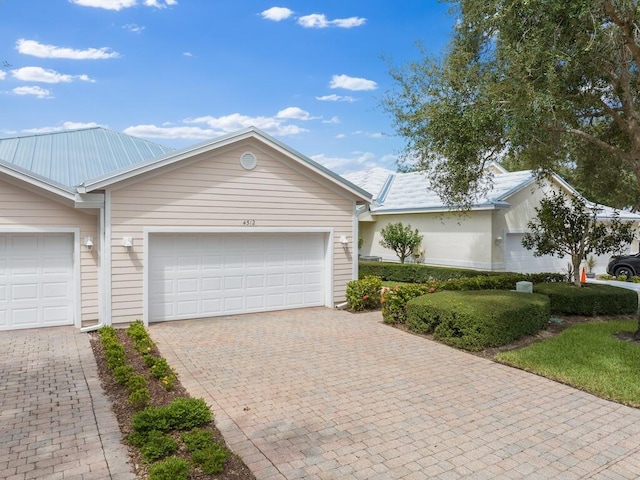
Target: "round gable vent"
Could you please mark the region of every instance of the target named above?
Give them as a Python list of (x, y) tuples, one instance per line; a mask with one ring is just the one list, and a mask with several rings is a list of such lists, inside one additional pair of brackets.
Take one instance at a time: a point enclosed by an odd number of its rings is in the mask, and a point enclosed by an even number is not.
[(257, 159), (255, 155), (250, 152), (246, 152), (241, 155), (240, 159), (240, 163), (243, 168), (247, 170), (251, 170), (255, 168), (257, 165)]

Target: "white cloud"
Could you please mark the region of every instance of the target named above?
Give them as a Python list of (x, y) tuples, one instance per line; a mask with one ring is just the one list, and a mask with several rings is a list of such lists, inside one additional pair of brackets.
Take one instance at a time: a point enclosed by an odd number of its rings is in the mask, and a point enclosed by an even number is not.
[(350, 28), (360, 26), (366, 22), (366, 18), (357, 17), (353, 17), (342, 19), (329, 20), (324, 14), (311, 14), (309, 15), (302, 16), (297, 19), (298, 24), (306, 28), (327, 28), (333, 26), (343, 28)]
[(140, 33), (147, 27), (141, 26), (140, 26), (134, 23), (129, 23), (131, 24), (126, 24), (122, 26), (122, 28), (129, 31), (133, 33)]
[(375, 154), (368, 152), (354, 152), (354, 156), (350, 158), (342, 157), (331, 157), (324, 154), (312, 155), (310, 158), (336, 173), (343, 173), (371, 168), (380, 165)]
[(346, 135), (344, 134), (338, 134), (334, 137), (337, 139), (341, 139), (346, 138)]
[(353, 77), (348, 76), (343, 74), (344, 75), (333, 75), (330, 85), (331, 89), (340, 88), (355, 91), (360, 91), (373, 90), (377, 89), (377, 82), (363, 78)]
[(385, 136), (382, 132), (378, 132), (356, 131), (352, 133), (354, 134), (352, 135), (358, 135), (365, 136), (369, 138), (373, 138), (376, 139), (380, 138), (384, 138)]
[(99, 8), (110, 10), (114, 10), (118, 11), (124, 8), (127, 8), (135, 6), (138, 0), (69, 0), (70, 2), (80, 6)]
[(50, 91), (37, 86), (23, 86), (21, 87), (17, 87), (12, 90), (13, 94), (24, 96), (30, 95), (31, 96), (35, 96), (39, 98), (50, 98)]
[(318, 117), (311, 117), (309, 113), (303, 110), (298, 107), (289, 107), (282, 110), (277, 113), (276, 118), (283, 119), (291, 119), (307, 121)]
[(126, 134), (140, 137), (153, 138), (159, 138), (174, 139), (178, 138), (200, 140), (210, 139), (221, 134), (212, 129), (205, 129), (197, 127), (176, 126), (138, 125), (129, 127), (124, 130)]
[[(125, 8), (129, 8), (137, 5), (139, 0), (69, 0), (70, 2), (80, 6), (99, 8), (118, 11)], [(164, 8), (178, 4), (177, 0), (143, 0), (142, 4), (149, 7)]]
[(293, 13), (293, 11), (287, 8), (283, 7), (273, 7), (268, 9), (261, 12), (260, 14), (263, 18), (274, 21), (280, 21), (289, 18)]
[(86, 60), (118, 58), (121, 55), (107, 47), (97, 48), (91, 48), (79, 50), (51, 45), (42, 44), (36, 41), (23, 39), (19, 39), (16, 44), (16, 48), (20, 54), (30, 55), (41, 58), (58, 58), (65, 59)]
[(29, 129), (22, 130), (23, 133), (34, 134), (47, 133), (60, 131), (67, 130), (73, 130), (86, 128), (103, 127), (107, 127), (104, 125), (102, 125), (95, 122), (77, 122), (65, 121), (61, 125), (52, 127), (43, 127), (39, 128)]
[(296, 125), (285, 124), (283, 119), (275, 117), (262, 117), (264, 116), (252, 117), (247, 116), (237, 113), (225, 116), (217, 117), (207, 116), (184, 120), (185, 123), (192, 124), (202, 123), (207, 125), (222, 134), (233, 132), (248, 127), (254, 126), (270, 134), (282, 136), (294, 135), (309, 131)]
[(144, 0), (144, 5), (157, 8), (168, 8), (166, 7), (177, 5), (177, 0), (164, 0), (164, 2), (160, 0)]
[(5, 79), (6, 75), (6, 72), (0, 70), (0, 80), (1, 80)]
[(323, 120), (323, 123), (328, 124), (339, 124), (340, 122), (339, 118), (337, 116), (333, 116), (332, 118), (327, 120)]
[(342, 96), (334, 94), (330, 94), (332, 95), (328, 95), (317, 97), (316, 98), (317, 100), (322, 101), (345, 102), (347, 102), (352, 103), (357, 101), (358, 100), (353, 97), (349, 96)]
[(12, 75), (16, 78), (23, 81), (49, 83), (68, 83), (77, 80), (92, 82), (95, 82), (85, 74), (75, 75), (62, 74), (54, 70), (44, 69), (40, 67), (22, 67), (24, 68), (16, 69), (11, 71)]
[(190, 52), (183, 52), (183, 56), (188, 57), (193, 57), (193, 54)]

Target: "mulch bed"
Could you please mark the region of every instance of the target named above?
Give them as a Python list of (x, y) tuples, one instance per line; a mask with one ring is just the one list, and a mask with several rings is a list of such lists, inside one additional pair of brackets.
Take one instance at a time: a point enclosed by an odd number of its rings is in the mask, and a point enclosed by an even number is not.
[[(112, 409), (116, 416), (124, 439), (132, 430), (131, 424), (133, 415), (137, 412), (129, 405), (127, 389), (118, 383), (113, 377), (107, 366), (103, 348), (98, 333), (90, 333), (90, 340), (98, 369), (98, 374), (103, 388), (111, 402)], [(171, 391), (167, 391), (158, 380), (151, 376), (141, 356), (134, 350), (132, 340), (124, 330), (117, 330), (118, 337), (125, 349), (128, 365), (132, 366), (137, 373), (145, 376), (151, 396), (151, 405), (158, 406), (166, 405), (176, 398), (190, 396), (178, 380)], [(215, 475), (208, 475), (198, 469), (191, 475), (190, 480), (256, 480), (254, 476), (239, 456), (230, 453), (223, 472)], [(149, 465), (145, 463), (136, 447), (127, 445), (131, 464), (133, 465), (136, 476), (140, 479), (147, 479)], [(207, 427), (203, 427), (213, 433), (215, 440), (225, 445), (224, 439), (212, 421)], [(179, 450), (175, 455), (189, 461), (189, 455)], [(153, 354), (160, 357), (159, 352), (154, 348)]]

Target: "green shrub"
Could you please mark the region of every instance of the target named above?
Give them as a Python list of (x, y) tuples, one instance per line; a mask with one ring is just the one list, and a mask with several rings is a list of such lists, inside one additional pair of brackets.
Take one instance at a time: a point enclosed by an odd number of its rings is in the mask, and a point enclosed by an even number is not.
[(360, 279), (348, 282), (346, 292), (346, 297), (351, 309), (357, 311), (370, 310), (380, 308), (380, 294), (382, 286), (382, 282), (379, 277), (371, 276), (366, 276)]
[(189, 476), (189, 464), (187, 461), (174, 457), (170, 457), (154, 464), (150, 467), (148, 480), (188, 480)]
[(151, 375), (155, 378), (159, 379), (166, 376), (171, 375), (175, 375), (172, 369), (164, 358), (156, 358), (154, 363), (150, 369)]
[(126, 385), (134, 373), (135, 371), (133, 367), (129, 365), (120, 365), (113, 369), (113, 375), (117, 382), (122, 385)]
[(613, 277), (611, 275), (607, 274), (603, 274), (598, 276), (598, 278), (602, 280), (611, 280)]
[(571, 283), (542, 283), (534, 286), (534, 292), (549, 296), (551, 303), (551, 311), (555, 314), (581, 315), (588, 316), (604, 315), (635, 314), (638, 309), (638, 295), (635, 291), (610, 285), (594, 284), (585, 284), (579, 287)]
[(634, 283), (640, 283), (640, 276), (634, 275), (633, 277), (632, 275), (631, 281)]
[(182, 434), (181, 439), (187, 452), (191, 452), (204, 449), (208, 447), (214, 443), (214, 438), (212, 432), (198, 428), (195, 428)]
[(475, 277), (480, 275), (485, 276), (496, 276), (507, 275), (517, 277), (517, 281), (530, 281), (534, 283), (564, 281), (564, 275), (555, 273), (525, 274), (521, 274), (506, 272), (483, 272), (476, 270), (458, 268), (442, 267), (419, 264), (405, 264), (385, 262), (367, 262), (361, 261), (359, 264), (359, 274), (360, 278), (371, 275), (378, 277), (384, 281), (390, 281), (412, 283), (427, 283), (433, 281), (438, 281), (449, 280), (454, 278)]
[(149, 390), (146, 388), (141, 388), (136, 390), (130, 391), (128, 399), (130, 405), (136, 410), (141, 410), (145, 408), (149, 403), (151, 398)]
[(142, 357), (145, 364), (148, 368), (150, 368), (154, 366), (158, 358), (153, 355), (149, 354), (143, 354)]
[(128, 336), (134, 340), (145, 339), (143, 338), (148, 338), (148, 333), (145, 327), (143, 322), (140, 320), (136, 320), (129, 325), (126, 330)]
[(120, 366), (126, 365), (126, 356), (124, 348), (121, 344), (113, 342), (109, 342), (104, 351), (107, 365), (112, 372), (116, 368)]
[(392, 287), (383, 287), (381, 297), (383, 321), (389, 324), (404, 324), (406, 321), (406, 305), (408, 301), (414, 298), (419, 297), (430, 291), (434, 292), (437, 288), (435, 282), (430, 285), (410, 284), (405, 284)]
[(142, 411), (135, 414), (132, 420), (132, 424), (134, 431), (143, 433), (153, 430), (163, 431), (176, 430), (185, 430), (204, 425), (210, 422), (213, 417), (210, 409), (203, 399), (196, 399), (179, 397), (167, 405), (158, 407), (151, 406), (146, 408)]
[(510, 291), (486, 290), (477, 291), (443, 291), (433, 295), (425, 295), (407, 302), (407, 327), (411, 330), (421, 333), (433, 332), (435, 338), (453, 346), (469, 350), (480, 350), (487, 347), (508, 344), (526, 335), (535, 333), (547, 325), (550, 313), (548, 296)]
[(194, 450), (191, 455), (192, 461), (194, 464), (199, 466), (206, 474), (211, 475), (219, 473), (224, 469), (224, 465), (228, 457), (228, 451), (223, 446), (216, 442), (206, 448)]
[(627, 275), (621, 274), (616, 277), (616, 280), (623, 282), (626, 282), (627, 280)]
[(152, 431), (147, 434), (146, 440), (140, 449), (140, 452), (143, 458), (146, 462), (151, 463), (174, 453), (177, 451), (178, 445), (176, 441), (170, 436), (164, 433), (156, 431)]

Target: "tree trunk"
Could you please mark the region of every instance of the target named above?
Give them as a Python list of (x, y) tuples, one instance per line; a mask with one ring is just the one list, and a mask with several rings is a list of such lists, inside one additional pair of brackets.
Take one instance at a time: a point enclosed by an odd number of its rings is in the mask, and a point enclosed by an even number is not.
[(580, 266), (582, 259), (580, 256), (576, 255), (572, 255), (572, 261), (574, 272), (573, 271), (574, 279), (574, 285), (579, 287), (581, 286), (580, 277)]

